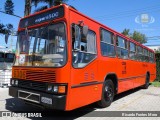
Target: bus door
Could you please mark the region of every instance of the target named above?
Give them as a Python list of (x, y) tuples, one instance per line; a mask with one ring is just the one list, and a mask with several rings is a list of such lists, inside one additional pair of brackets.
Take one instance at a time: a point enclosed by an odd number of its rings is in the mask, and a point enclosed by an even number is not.
[[(95, 81), (95, 73), (97, 73), (97, 65), (95, 61), (94, 61), (97, 55), (96, 44), (96, 36), (94, 32), (90, 30), (89, 29), (86, 35), (86, 36), (81, 33), (81, 31), (84, 31), (80, 29), (85, 29), (82, 27), (77, 26), (79, 25), (73, 24), (72, 27), (72, 67), (74, 68), (73, 71), (73, 75), (72, 73), (73, 81), (71, 82), (78, 84), (85, 82), (88, 82)], [(76, 79), (79, 79), (79, 81), (76, 81)]]
[[(97, 55), (96, 44), (96, 35), (93, 31), (89, 30), (88, 31), (86, 35), (86, 36), (81, 33), (82, 32), (84, 28), (78, 25), (74, 24), (72, 26), (72, 58), (71, 81), (71, 86), (72, 96), (71, 96), (73, 101), (69, 103), (72, 103), (72, 106), (80, 106), (85, 104), (83, 103), (88, 104), (96, 100), (98, 95), (98, 90), (102, 90), (100, 89), (97, 90), (97, 89), (100, 84), (98, 84), (97, 75), (97, 63), (96, 59)], [(78, 100), (80, 101), (76, 102), (74, 102)]]

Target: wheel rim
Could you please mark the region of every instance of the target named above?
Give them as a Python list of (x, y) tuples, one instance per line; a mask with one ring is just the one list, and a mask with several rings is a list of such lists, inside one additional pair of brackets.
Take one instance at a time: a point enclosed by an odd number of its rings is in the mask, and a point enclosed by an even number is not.
[(113, 90), (111, 86), (106, 86), (105, 89), (104, 95), (104, 99), (107, 101), (112, 101), (113, 97)]

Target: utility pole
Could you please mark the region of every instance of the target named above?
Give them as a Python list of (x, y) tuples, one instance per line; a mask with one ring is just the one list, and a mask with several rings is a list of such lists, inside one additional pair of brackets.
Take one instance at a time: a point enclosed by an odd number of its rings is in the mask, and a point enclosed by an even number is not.
[(25, 0), (25, 7), (24, 16), (26, 16), (30, 15), (31, 11), (31, 2), (33, 1), (29, 0)]

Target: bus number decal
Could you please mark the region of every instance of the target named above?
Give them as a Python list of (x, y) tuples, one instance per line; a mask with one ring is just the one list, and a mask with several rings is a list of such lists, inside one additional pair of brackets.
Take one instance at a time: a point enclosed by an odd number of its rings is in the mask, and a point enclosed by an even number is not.
[(126, 62), (122, 62), (122, 74), (126, 74)]

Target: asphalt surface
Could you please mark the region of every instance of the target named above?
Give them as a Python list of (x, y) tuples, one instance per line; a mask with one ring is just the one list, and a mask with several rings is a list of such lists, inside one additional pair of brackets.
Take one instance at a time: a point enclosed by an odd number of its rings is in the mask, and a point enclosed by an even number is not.
[[(14, 117), (0, 117), (0, 120), (19, 120), (40, 119), (44, 119), (45, 116), (51, 119), (70, 119), (85, 120), (83, 119), (92, 120), (121, 120), (135, 119), (137, 120), (141, 119), (148, 120), (160, 120), (160, 116), (158, 117), (155, 115), (160, 115), (160, 88), (156, 87), (150, 86), (147, 90), (138, 88), (138, 89), (131, 90), (127, 92), (120, 94), (116, 96), (113, 102), (110, 107), (104, 108), (98, 108), (95, 103), (75, 110), (70, 112), (57, 111), (53, 110), (45, 110), (40, 108), (25, 104), (24, 102), (18, 99), (8, 96), (8, 88), (0, 88), (0, 111), (10, 112), (16, 113)], [(39, 113), (38, 116), (42, 116), (42, 118), (32, 117), (31, 118), (25, 117), (26, 116), (24, 115), (29, 113)], [(135, 116), (133, 117), (122, 117), (123, 115), (128, 116)], [(147, 117), (150, 112), (151, 117)], [(107, 117), (110, 116), (112, 117)]]

